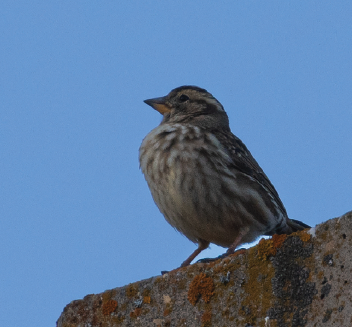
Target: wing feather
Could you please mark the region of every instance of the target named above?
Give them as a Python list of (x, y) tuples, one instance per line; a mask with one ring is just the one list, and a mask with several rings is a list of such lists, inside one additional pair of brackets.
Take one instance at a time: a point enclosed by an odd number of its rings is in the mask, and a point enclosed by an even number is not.
[(284, 206), (276, 190), (268, 178), (252, 155), (243, 142), (238, 138), (230, 131), (225, 131), (213, 130), (212, 132), (223, 146), (229, 154), (232, 160), (231, 168), (239, 171), (246, 175), (250, 176), (254, 179), (260, 184), (270, 193), (280, 209), (286, 217), (288, 217)]

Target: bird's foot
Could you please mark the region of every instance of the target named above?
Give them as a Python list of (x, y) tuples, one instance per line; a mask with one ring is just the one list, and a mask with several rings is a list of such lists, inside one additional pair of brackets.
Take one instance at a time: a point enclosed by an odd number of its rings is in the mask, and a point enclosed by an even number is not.
[(223, 259), (229, 256), (229, 255), (236, 254), (240, 254), (244, 253), (245, 249), (246, 248), (242, 248), (234, 252), (228, 251), (221, 255), (215, 258), (204, 258), (197, 261), (196, 263), (207, 263), (214, 262), (214, 261)]
[(228, 254), (226, 253), (223, 254), (215, 258), (206, 258), (200, 259), (195, 263), (208, 263), (213, 262), (217, 260), (222, 259), (228, 256)]

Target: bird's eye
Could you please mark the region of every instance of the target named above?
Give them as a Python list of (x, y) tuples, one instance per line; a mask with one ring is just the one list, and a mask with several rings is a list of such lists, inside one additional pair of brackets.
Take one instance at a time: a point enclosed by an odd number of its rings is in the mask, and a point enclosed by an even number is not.
[(181, 96), (180, 94), (179, 100), (182, 102), (184, 102), (190, 99), (189, 98), (187, 95), (183, 94)]

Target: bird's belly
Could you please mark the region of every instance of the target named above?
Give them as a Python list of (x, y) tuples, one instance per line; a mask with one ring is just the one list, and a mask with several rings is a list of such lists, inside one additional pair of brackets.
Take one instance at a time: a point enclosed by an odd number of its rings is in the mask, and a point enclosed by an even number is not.
[(205, 167), (201, 170), (189, 165), (189, 173), (181, 173), (177, 165), (161, 176), (157, 183), (149, 184), (154, 200), (167, 221), (174, 227), (188, 238), (195, 243), (202, 239), (224, 247), (229, 247), (241, 231), (248, 230), (243, 239), (244, 243), (251, 242), (266, 231), (268, 224), (274, 224), (277, 219), (266, 207), (260, 195), (253, 191), (252, 185), (240, 184), (236, 177), (215, 171), (211, 173), (211, 166), (207, 175), (205, 176)]
[[(151, 132), (144, 140), (140, 149), (140, 165), (150, 189), (155, 202), (169, 223), (193, 242), (197, 242), (201, 239), (225, 247), (229, 247), (240, 233), (245, 234), (242, 239), (244, 243), (253, 241), (256, 237), (271, 230), (283, 219), (283, 215), (263, 187), (255, 180), (239, 171), (228, 169), (232, 161), (214, 136), (208, 134), (200, 136), (199, 128), (188, 129), (186, 134), (185, 129), (175, 125), (172, 129), (165, 127), (159, 127)], [(177, 138), (187, 134), (191, 140), (182, 142)]]

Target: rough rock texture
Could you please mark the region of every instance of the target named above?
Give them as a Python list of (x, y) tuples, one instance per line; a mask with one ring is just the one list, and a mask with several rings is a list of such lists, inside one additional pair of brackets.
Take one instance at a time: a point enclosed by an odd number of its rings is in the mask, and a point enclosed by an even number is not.
[(241, 250), (228, 258), (205, 264), (198, 263), (185, 268), (177, 269), (166, 274), (96, 294), (88, 295), (81, 300), (74, 301), (67, 305), (56, 323), (58, 327), (150, 326), (154, 327), (173, 326), (240, 326), (244, 327), (325, 326), (351, 326), (351, 260), (352, 256), (351, 249), (352, 234), (351, 213), (347, 213), (341, 217), (332, 219), (309, 230), (289, 235), (275, 235), (272, 239), (260, 241), (258, 245), (247, 250)]

